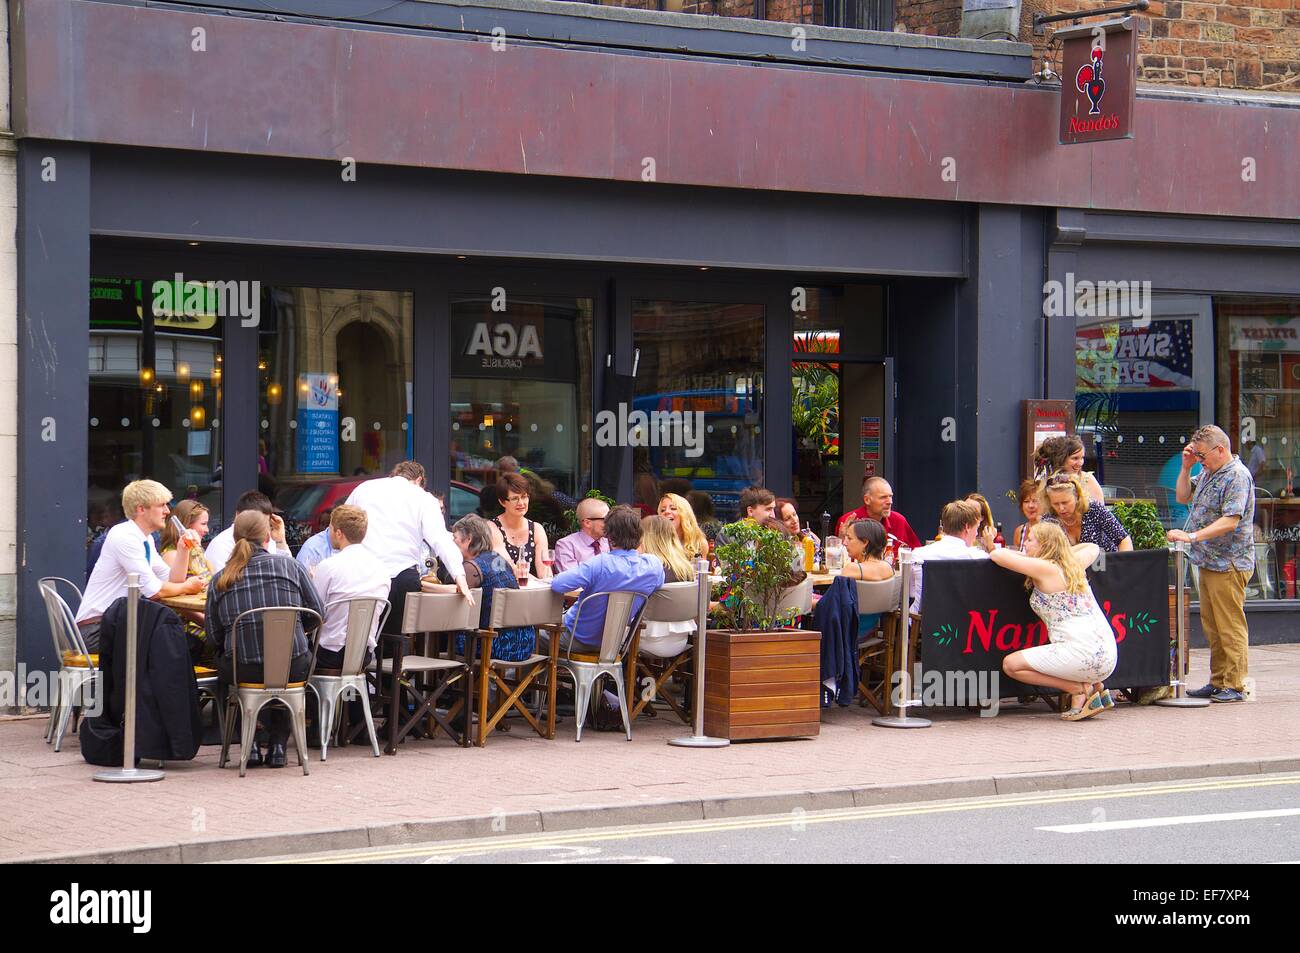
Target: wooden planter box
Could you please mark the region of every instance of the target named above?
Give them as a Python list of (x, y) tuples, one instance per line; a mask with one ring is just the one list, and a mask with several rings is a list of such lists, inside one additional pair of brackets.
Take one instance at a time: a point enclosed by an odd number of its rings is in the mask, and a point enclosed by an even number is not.
[(704, 730), (708, 736), (739, 740), (810, 737), (820, 734), (820, 633), (798, 630), (740, 633), (711, 630), (707, 633)]

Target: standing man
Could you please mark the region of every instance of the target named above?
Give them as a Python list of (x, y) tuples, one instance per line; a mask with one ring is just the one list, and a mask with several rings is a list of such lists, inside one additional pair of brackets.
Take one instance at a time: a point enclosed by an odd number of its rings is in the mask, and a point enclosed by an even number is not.
[(900, 540), (902, 544), (915, 550), (922, 547), (922, 543), (904, 516), (892, 508), (893, 498), (892, 487), (883, 477), (871, 476), (864, 479), (862, 486), (864, 505), (845, 514), (839, 522), (836, 533), (842, 536), (846, 527), (859, 520), (874, 519), (882, 524), (887, 533)]
[(419, 592), (423, 556), (420, 543), (425, 542), (442, 563), (462, 594), (473, 601), (466, 581), (462, 555), (446, 525), (439, 501), (425, 489), (425, 471), (416, 461), (402, 461), (394, 467), (389, 477), (366, 480), (349, 495), (346, 505), (358, 507), (366, 513), (368, 525), (362, 544), (384, 567), (390, 579), (389, 601), (392, 608), (384, 627), (385, 633), (400, 634), (407, 592)]
[(579, 524), (579, 531), (562, 538), (555, 543), (553, 554), (553, 572), (558, 573), (574, 568), (595, 557), (609, 552), (609, 543), (605, 535), (605, 521), (609, 511), (608, 505), (598, 498), (590, 497), (578, 502), (576, 513)]
[[(1229, 436), (1218, 426), (1208, 425), (1198, 429), (1182, 452), (1181, 469), (1176, 485), (1176, 500), (1181, 504), (1191, 503), (1184, 530), (1171, 530), (1166, 534), (1170, 541), (1191, 543), (1190, 561), (1199, 568), (1201, 619), (1211, 651), (1211, 682), (1187, 694), (1221, 703), (1243, 701), (1242, 691), (1248, 672), (1248, 631), (1244, 610), (1244, 589), (1254, 570), (1254, 485), (1249, 468), (1232, 451)], [(1203, 472), (1192, 478), (1189, 473), (1196, 462), (1203, 464)]]

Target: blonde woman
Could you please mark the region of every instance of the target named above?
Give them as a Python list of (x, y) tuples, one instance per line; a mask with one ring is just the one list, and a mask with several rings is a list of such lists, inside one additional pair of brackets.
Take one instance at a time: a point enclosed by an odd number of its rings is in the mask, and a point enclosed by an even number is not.
[[(199, 543), (208, 536), (210, 515), (207, 507), (199, 501), (186, 499), (176, 505), (173, 514), (185, 529), (197, 533)], [(195, 545), (187, 549), (188, 555), (187, 576), (198, 576), (206, 586), (211, 581), (212, 571), (203, 553), (201, 545)], [(169, 566), (174, 566), (179, 552), (179, 534), (170, 519), (160, 533), (160, 552)]]
[(673, 493), (663, 494), (658, 506), (658, 515), (668, 520), (673, 525), (677, 538), (688, 557), (692, 560), (708, 555), (708, 540), (698, 523), (692, 508), (685, 498)]
[(1071, 544), (1090, 543), (1097, 545), (1103, 552), (1130, 551), (1134, 548), (1132, 540), (1123, 526), (1104, 504), (1091, 500), (1084, 482), (1078, 475), (1061, 472), (1053, 475), (1046, 482), (1040, 495), (1040, 506), (1043, 511), (1043, 520), (1058, 523), (1066, 533)]
[(1046, 625), (1050, 644), (1017, 651), (1003, 659), (1003, 672), (1009, 677), (1026, 684), (1048, 686), (1071, 694), (1071, 707), (1061, 718), (1072, 721), (1086, 719), (1114, 705), (1102, 683), (1114, 671), (1117, 661), (1117, 649), (1113, 631), (1089, 586), (1084, 569), (1097, 558), (1100, 549), (1089, 542), (1072, 547), (1061, 526), (1042, 521), (1031, 529), (1024, 554), (1001, 547), (989, 556), (997, 564), (1027, 576), (1030, 606)]
[[(677, 537), (673, 522), (663, 516), (648, 516), (641, 519), (642, 533), (639, 551), (656, 558), (664, 565), (664, 583), (695, 581), (696, 576), (694, 566)], [(697, 629), (695, 622), (645, 622), (640, 641), (640, 652), (660, 658), (674, 658), (687, 648), (689, 635)]]
[(981, 515), (974, 545), (990, 554), (995, 548), (996, 529), (993, 514), (988, 500), (981, 494), (977, 492), (973, 492), (966, 495), (965, 499), (978, 505), (981, 511)]

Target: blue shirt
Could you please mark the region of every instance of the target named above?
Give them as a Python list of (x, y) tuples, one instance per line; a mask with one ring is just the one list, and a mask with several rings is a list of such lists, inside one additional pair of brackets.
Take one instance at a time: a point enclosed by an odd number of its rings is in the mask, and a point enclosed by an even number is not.
[[(554, 592), (563, 593), (580, 588), (584, 597), (603, 592), (634, 591), (649, 596), (664, 584), (663, 564), (655, 557), (630, 550), (615, 549), (587, 561), (552, 578), (551, 587)], [(600, 647), (604, 623), (604, 600), (597, 600), (583, 611), (581, 630), (574, 632), (573, 625), (577, 610), (577, 603), (564, 614), (564, 626), (572, 632), (576, 641), (590, 647)], [(641, 599), (634, 603), (634, 611), (640, 607)]]
[(330, 530), (327, 528), (309, 538), (301, 547), (296, 557), (297, 561), (305, 568), (309, 570), (321, 562), (337, 553), (333, 547), (329, 537)]

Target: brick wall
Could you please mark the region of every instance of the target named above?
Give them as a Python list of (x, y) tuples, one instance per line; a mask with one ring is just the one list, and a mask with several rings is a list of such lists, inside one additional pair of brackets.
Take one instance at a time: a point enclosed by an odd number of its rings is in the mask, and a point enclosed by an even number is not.
[[(1229, 87), (1300, 93), (1300, 0), (1153, 0), (1149, 10), (1138, 18), (1141, 24), (1139, 78), (1145, 82), (1188, 86)], [(962, 0), (896, 0), (897, 29), (912, 33), (939, 36), (960, 35)], [(1050, 25), (1044, 37), (1032, 36), (1032, 16), (1037, 12), (1052, 13), (1100, 8), (1116, 0), (1023, 0), (1020, 40), (1034, 44), (1036, 61), (1040, 60), (1053, 32)], [(753, 0), (664, 0), (664, 7), (690, 13), (745, 17), (753, 15)], [(767, 20), (785, 22), (822, 23), (822, 0), (767, 0)], [(660, 0), (601, 0), (612, 5), (658, 9)], [(1052, 49), (1059, 68), (1059, 49)]]

